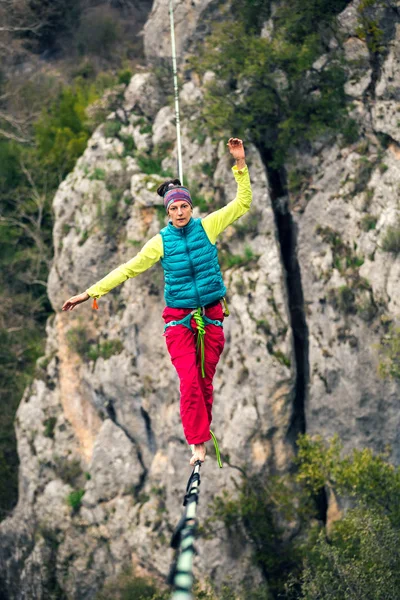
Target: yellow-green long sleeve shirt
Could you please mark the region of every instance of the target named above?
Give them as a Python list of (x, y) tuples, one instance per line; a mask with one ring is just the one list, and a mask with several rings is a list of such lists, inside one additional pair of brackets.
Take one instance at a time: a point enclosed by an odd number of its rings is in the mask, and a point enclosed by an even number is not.
[[(128, 279), (135, 277), (150, 268), (163, 257), (163, 243), (161, 234), (157, 234), (146, 243), (134, 258), (116, 268), (95, 284), (86, 290), (89, 295), (94, 298), (99, 298)], [(250, 209), (252, 194), (249, 174), (247, 166), (239, 170), (235, 165), (232, 169), (236, 181), (238, 185), (235, 199), (222, 208), (208, 215), (201, 220), (204, 229), (211, 243), (215, 244), (218, 236), (230, 225)]]

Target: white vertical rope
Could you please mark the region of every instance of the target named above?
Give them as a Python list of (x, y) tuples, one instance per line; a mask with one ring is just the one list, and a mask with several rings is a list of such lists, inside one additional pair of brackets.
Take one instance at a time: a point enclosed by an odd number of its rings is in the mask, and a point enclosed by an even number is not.
[(171, 35), (172, 58), (174, 87), (175, 109), (177, 139), (178, 165), (178, 174), (182, 185), (183, 183), (182, 151), (181, 142), (180, 120), (179, 103), (179, 98), (178, 83), (177, 72), (176, 51), (175, 40), (174, 23), (173, 0), (170, 0), (169, 5)]

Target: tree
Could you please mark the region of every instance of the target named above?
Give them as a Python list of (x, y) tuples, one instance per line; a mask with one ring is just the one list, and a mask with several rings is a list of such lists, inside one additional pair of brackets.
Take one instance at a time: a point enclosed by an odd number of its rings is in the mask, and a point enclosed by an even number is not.
[[(212, 132), (220, 132), (230, 128), (233, 122), (239, 134), (246, 136), (258, 147), (268, 171), (271, 186), (278, 195), (286, 195), (286, 179), (282, 167), (289, 150), (325, 133), (338, 131), (338, 124), (347, 119), (347, 105), (343, 87), (345, 79), (340, 50), (326, 53), (330, 39), (337, 35), (335, 17), (346, 5), (348, 1), (314, 0), (305, 3), (300, 0), (289, 0), (281, 5), (272, 13), (270, 0), (247, 0), (235, 3), (230, 23), (217, 25), (205, 44), (199, 58), (192, 62), (199, 71), (211, 70), (216, 74), (206, 92), (202, 114), (206, 124)], [(260, 36), (260, 29), (268, 16), (268, 26)], [(319, 66), (315, 61), (324, 54), (324, 59)], [(255, 12), (263, 18), (254, 19)]]

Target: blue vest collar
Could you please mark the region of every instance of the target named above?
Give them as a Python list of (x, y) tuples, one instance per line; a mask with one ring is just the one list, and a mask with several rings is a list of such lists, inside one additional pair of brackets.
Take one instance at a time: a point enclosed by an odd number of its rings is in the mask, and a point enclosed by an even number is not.
[(170, 234), (172, 233), (176, 235), (182, 235), (183, 232), (188, 233), (195, 227), (196, 220), (192, 217), (191, 217), (190, 221), (183, 227), (176, 227), (171, 223), (173, 222), (169, 221), (167, 226)]

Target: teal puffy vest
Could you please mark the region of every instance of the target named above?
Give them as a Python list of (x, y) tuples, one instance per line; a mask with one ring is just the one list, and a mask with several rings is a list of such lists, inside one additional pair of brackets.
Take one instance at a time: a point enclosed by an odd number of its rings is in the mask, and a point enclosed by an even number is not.
[(165, 288), (164, 292), (166, 305), (175, 308), (195, 308), (207, 305), (223, 297), (226, 293), (218, 261), (217, 249), (210, 241), (201, 223), (201, 219), (192, 218), (187, 225), (181, 228), (176, 228), (170, 223), (160, 231), (163, 242), (163, 256), (161, 263), (164, 270)]

